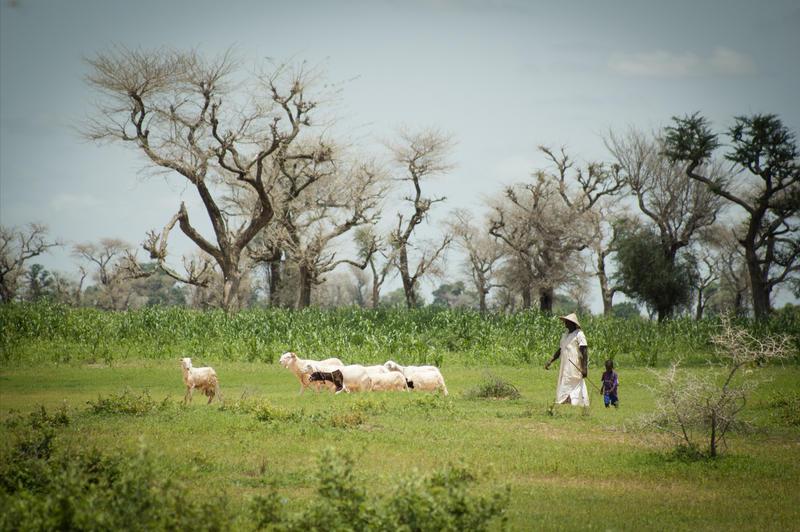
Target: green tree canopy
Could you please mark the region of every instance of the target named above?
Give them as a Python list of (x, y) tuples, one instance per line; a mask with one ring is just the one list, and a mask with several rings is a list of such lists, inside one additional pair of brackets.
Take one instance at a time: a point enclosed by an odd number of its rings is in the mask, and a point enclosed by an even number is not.
[(657, 312), (660, 321), (674, 314), (675, 310), (689, 302), (691, 295), (692, 274), (695, 270), (690, 256), (685, 254), (678, 255), (673, 263), (664, 253), (658, 234), (650, 227), (627, 228), (621, 233), (617, 254), (618, 268), (616, 279), (624, 293), (646, 305)]

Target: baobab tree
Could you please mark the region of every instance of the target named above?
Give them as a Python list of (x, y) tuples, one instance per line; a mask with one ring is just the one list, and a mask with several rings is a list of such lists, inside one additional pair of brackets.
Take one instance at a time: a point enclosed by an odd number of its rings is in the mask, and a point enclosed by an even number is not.
[[(411, 204), (413, 210), (409, 216), (401, 212), (397, 213), (397, 222), (390, 235), (389, 242), (393, 250), (392, 256), (402, 281), (407, 307), (412, 308), (417, 306), (417, 287), (420, 280), (426, 275), (434, 271), (439, 260), (453, 238), (447, 233), (439, 241), (425, 245), (411, 240), (415, 230), (426, 218), (433, 204), (445, 201), (446, 197), (425, 197), (422, 192), (422, 182), (451, 170), (452, 166), (447, 159), (453, 143), (450, 138), (437, 131), (427, 130), (416, 133), (400, 132), (398, 141), (390, 147), (393, 162), (401, 173), (397, 180), (410, 183), (413, 188), (412, 194), (402, 199)], [(415, 246), (420, 250), (414, 267), (410, 252)]]
[(19, 285), (19, 281), (25, 271), (25, 266), (31, 259), (44, 253), (54, 247), (62, 245), (56, 240), (51, 240), (48, 236), (48, 229), (44, 225), (32, 223), (24, 228), (19, 228), (0, 226), (0, 302), (7, 303), (15, 299)]
[(531, 306), (531, 290), (538, 290), (540, 311), (552, 312), (555, 289), (564, 284), (576, 281), (582, 274), (579, 253), (595, 240), (597, 210), (604, 199), (617, 193), (624, 187), (616, 168), (599, 163), (588, 163), (585, 168), (577, 167), (563, 148), (557, 153), (544, 145), (538, 148), (551, 163), (550, 168), (535, 171), (533, 182), (507, 187), (502, 198), (494, 201), (490, 233), (503, 241), (513, 253), (517, 262), (515, 269), (524, 273), (519, 280), (524, 309)]
[[(185, 52), (162, 49), (150, 52), (117, 48), (89, 59), (88, 83), (102, 95), (95, 116), (84, 129), (89, 139), (119, 142), (134, 148), (144, 155), (149, 167), (171, 176), (179, 176), (197, 193), (213, 229), (213, 237), (209, 239), (196, 230), (184, 202), (160, 233), (150, 232), (144, 246), (162, 270), (177, 280), (194, 285), (209, 284), (205, 274), (210, 263), (197, 264), (183, 275), (166, 266), (168, 235), (175, 224), (213, 262), (223, 278), (221, 304), (226, 311), (236, 309), (246, 247), (271, 221), (277, 208), (272, 195), (275, 173), (268, 170), (297, 161), (313, 161), (323, 165), (331, 156), (325, 142), (308, 140), (303, 151), (289, 149), (312, 127), (312, 115), (319, 104), (306, 93), (312, 74), (303, 63), (299, 66), (279, 65), (260, 76), (237, 76), (236, 63), (229, 52), (210, 60), (193, 51)], [(220, 206), (220, 184), (231, 180), (250, 188), (258, 200), (254, 209), (243, 217), (229, 215)], [(314, 181), (313, 175), (291, 192), (297, 196)]]
[(746, 216), (741, 229), (736, 234), (743, 249), (747, 266), (754, 314), (757, 319), (765, 319), (771, 311), (771, 294), (777, 286), (793, 278), (800, 270), (800, 224), (797, 219), (800, 212), (800, 164), (795, 133), (789, 130), (775, 114), (734, 117), (734, 124), (728, 131), (731, 142), (725, 158), (734, 164), (740, 173), (741, 179), (717, 180), (704, 166), (719, 145), (718, 135), (712, 131), (706, 119), (696, 113), (682, 118), (674, 117), (672, 126), (666, 128), (666, 142), (663, 153), (672, 160), (687, 164), (684, 174), (719, 199), (744, 210)]

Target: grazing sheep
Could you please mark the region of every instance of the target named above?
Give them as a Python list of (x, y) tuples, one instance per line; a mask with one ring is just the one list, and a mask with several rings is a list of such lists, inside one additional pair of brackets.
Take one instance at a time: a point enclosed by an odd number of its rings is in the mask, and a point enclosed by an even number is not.
[(401, 373), (387, 370), (385, 373), (376, 373), (370, 375), (372, 383), (371, 390), (374, 391), (408, 391), (408, 386), (405, 376)]
[(181, 364), (183, 375), (183, 379), (187, 389), (184, 399), (184, 404), (192, 401), (193, 392), (195, 388), (202, 391), (208, 398), (208, 405), (216, 395), (221, 403), (223, 400), (217, 376), (215, 370), (210, 367), (206, 367), (196, 368), (192, 367), (191, 358), (186, 357), (181, 359)]
[[(302, 359), (292, 352), (285, 352), (279, 359), (280, 364), (294, 373), (300, 381), (300, 395), (311, 384), (310, 375), (314, 371), (329, 372), (344, 366), (343, 362), (337, 358), (329, 358), (322, 361), (317, 361), (309, 359)], [(333, 388), (333, 384), (326, 381), (313, 381), (316, 392), (320, 390), (320, 386), (324, 385), (331, 389)], [(306, 370), (307, 365), (312, 367), (311, 371)]]
[(391, 360), (383, 364), (389, 370), (403, 374), (408, 383), (408, 387), (415, 390), (428, 391), (433, 391), (442, 390), (444, 395), (448, 395), (448, 391), (443, 377), (439, 369), (434, 366), (402, 366)]
[[(311, 371), (309, 379), (310, 382), (325, 381), (333, 383), (337, 393), (344, 389), (342, 372), (339, 370), (335, 370), (331, 372)], [(308, 369), (311, 366), (307, 366)]]
[[(334, 368), (341, 372), (343, 380), (342, 389), (336, 391), (337, 394), (343, 391), (348, 393), (353, 392), (364, 392), (372, 390), (372, 379), (364, 366), (355, 364)], [(318, 367), (315, 367), (311, 364), (307, 364), (305, 368), (305, 374), (309, 376), (313, 373), (319, 371)]]

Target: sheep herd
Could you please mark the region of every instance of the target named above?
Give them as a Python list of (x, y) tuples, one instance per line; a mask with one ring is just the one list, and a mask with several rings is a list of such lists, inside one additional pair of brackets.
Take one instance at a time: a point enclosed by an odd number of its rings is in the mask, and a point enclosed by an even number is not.
[[(434, 366), (402, 366), (391, 360), (382, 365), (365, 366), (357, 364), (345, 365), (339, 358), (331, 358), (319, 361), (310, 359), (302, 359), (292, 352), (282, 354), (279, 360), (280, 364), (294, 373), (300, 382), (300, 394), (310, 387), (317, 391), (327, 388), (335, 393), (348, 392), (389, 391), (407, 391), (411, 389), (419, 391), (440, 391), (445, 395), (449, 394), (444, 379), (439, 369)], [(186, 392), (183, 403), (191, 402), (193, 391), (196, 389), (207, 395), (209, 404), (216, 397), (222, 401), (218, 378), (214, 369), (209, 367), (193, 368), (191, 358), (181, 358), (181, 364)]]

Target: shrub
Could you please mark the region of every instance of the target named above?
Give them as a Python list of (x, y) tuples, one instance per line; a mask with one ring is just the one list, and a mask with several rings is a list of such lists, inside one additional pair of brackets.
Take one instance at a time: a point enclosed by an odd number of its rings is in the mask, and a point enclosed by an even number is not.
[(103, 414), (122, 415), (143, 416), (161, 410), (167, 409), (170, 405), (169, 399), (167, 398), (160, 402), (154, 401), (146, 390), (137, 395), (131, 390), (127, 388), (119, 394), (112, 394), (107, 397), (99, 396), (96, 402), (88, 401), (89, 411), (94, 414)]
[(59, 450), (53, 444), (57, 424), (44, 424), (33, 421), (13, 427), (15, 443), (0, 459), (0, 530), (221, 530), (230, 528), (234, 518), (227, 513), (227, 502), (221, 497), (199, 501), (187, 496), (185, 488), (159, 469), (145, 452), (136, 455), (106, 454), (91, 448), (72, 447)]
[(253, 502), (253, 514), (258, 528), (272, 528), (282, 530), (328, 530), (332, 531), (357, 530), (391, 531), (402, 530), (431, 531), (486, 531), (494, 521), (499, 519), (501, 527), (505, 524), (505, 509), (509, 501), (509, 489), (486, 496), (474, 495), (467, 489), (477, 478), (465, 468), (451, 467), (427, 475), (413, 474), (401, 480), (389, 489), (386, 496), (368, 493), (363, 482), (355, 476), (353, 458), (347, 454), (341, 454), (329, 449), (321, 453), (315, 471), (319, 471), (319, 483), (317, 487), (317, 499), (307, 501), (298, 513), (289, 513), (274, 490), (267, 495), (256, 497)]
[(792, 426), (800, 426), (800, 393), (781, 393), (777, 392), (772, 394), (768, 402), (768, 406), (773, 410), (773, 414), (781, 423)]
[(657, 375), (658, 383), (655, 389), (657, 401), (655, 413), (643, 419), (645, 426), (666, 432), (674, 438), (681, 455), (703, 455), (711, 458), (716, 457), (726, 443), (725, 436), (731, 430), (744, 424), (738, 420), (738, 415), (745, 406), (747, 396), (760, 382), (754, 374), (745, 379), (738, 379), (738, 372), (745, 367), (757, 368), (772, 360), (787, 358), (791, 350), (791, 340), (785, 336), (777, 336), (760, 339), (743, 329), (734, 327), (728, 319), (723, 319), (721, 330), (714, 338), (718, 357), (723, 362), (725, 370), (704, 375), (698, 374), (685, 374), (679, 370), (679, 363), (675, 362), (669, 370)]
[(519, 399), (521, 395), (517, 388), (512, 384), (499, 377), (490, 374), (485, 377), (483, 382), (469, 389), (464, 392), (464, 397), (468, 399), (486, 398), (501, 399)]

